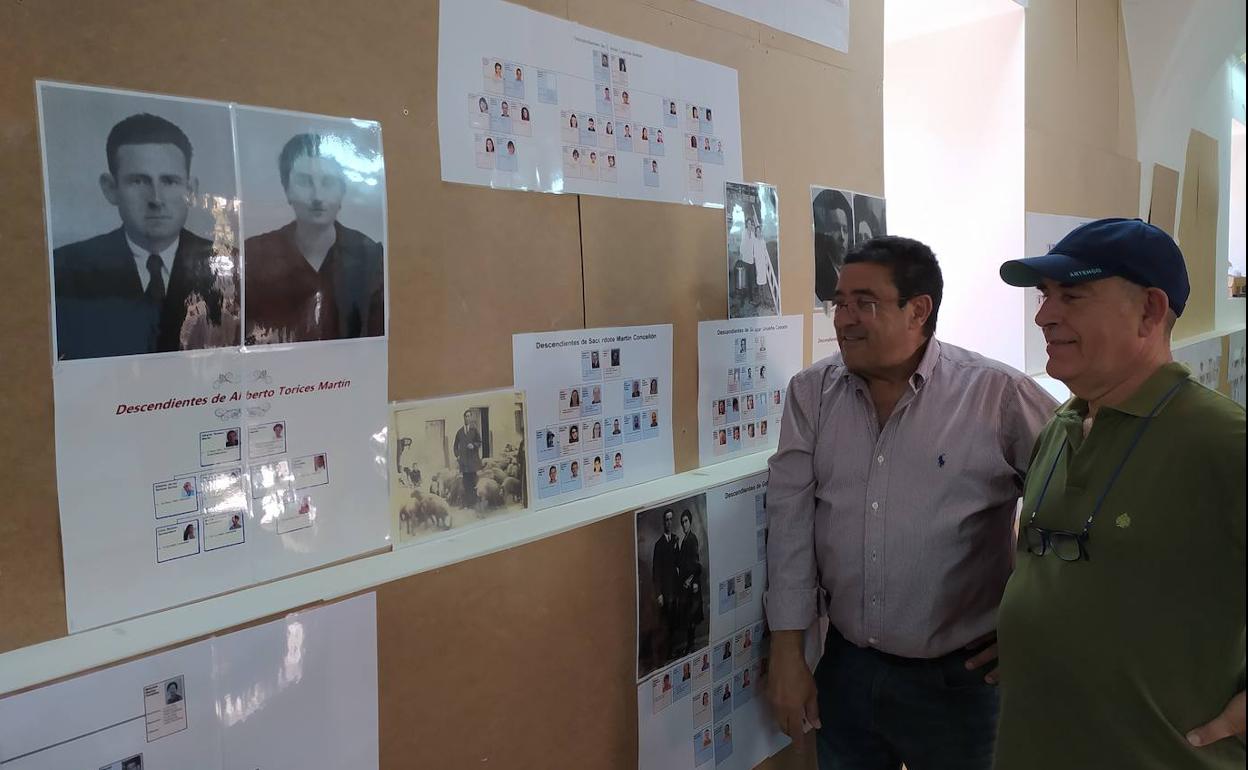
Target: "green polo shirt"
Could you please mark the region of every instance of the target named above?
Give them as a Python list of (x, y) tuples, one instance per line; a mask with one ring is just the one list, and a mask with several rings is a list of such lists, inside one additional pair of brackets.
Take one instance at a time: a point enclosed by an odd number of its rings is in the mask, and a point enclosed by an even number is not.
[(1165, 398), (1109, 492), (1090, 529), (1089, 560), (1065, 563), (1051, 553), (1039, 558), (1027, 552), (1021, 530), (1015, 568), (1000, 605), (998, 627), (1002, 697), (995, 770), (1161, 770), (1245, 768), (1245, 745), (1234, 737), (1197, 750), (1187, 743), (1185, 733), (1217, 716), (1245, 683), (1245, 412), (1233, 401), (1196, 383), (1181, 364), (1167, 364), (1122, 405), (1100, 410), (1086, 439), (1081, 431), (1088, 403), (1076, 398), (1061, 407), (1038, 439), (1026, 483), (1020, 528), (1028, 524), (1052, 468), (1052, 477), (1034, 520), (1039, 527), (1079, 532), (1128, 449), (1142, 421)]

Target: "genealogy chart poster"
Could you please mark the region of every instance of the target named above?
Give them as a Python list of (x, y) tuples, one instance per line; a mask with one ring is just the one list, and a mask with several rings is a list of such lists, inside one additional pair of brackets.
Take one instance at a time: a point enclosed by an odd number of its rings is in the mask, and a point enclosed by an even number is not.
[(524, 392), (528, 410), (527, 466), (532, 508), (539, 509), (673, 474), (674, 468), (671, 412), (672, 325), (654, 325), (513, 335), (514, 388)]
[(368, 770), (378, 768), (378, 716), (375, 594), (366, 594), (240, 631), (180, 647), (0, 700), (0, 765), (6, 770), (159, 770), (163, 768), (193, 768), (197, 770)]
[(770, 638), (764, 620), (763, 597), (766, 579), (766, 473), (713, 488), (692, 497), (663, 504), (636, 514), (638, 623), (638, 715), (639, 767), (645, 770), (691, 770), (705, 766), (726, 770), (748, 770), (788, 745), (789, 739), (779, 731), (764, 698)]
[(742, 178), (742, 163), (737, 72), (731, 68), (620, 37), (498, 0), (444, 0), (439, 9), (438, 114), (442, 180), (507, 189), (587, 194), (699, 205), (722, 206), (724, 181)]
[(1245, 406), (1245, 336), (1245, 330), (1240, 330), (1229, 335), (1229, 360), (1227, 364), (1227, 375), (1231, 398), (1237, 402), (1241, 407)]
[(704, 321), (699, 324), (699, 465), (704, 466), (742, 454), (776, 447), (789, 379), (802, 369), (802, 316), (789, 316), (730, 319), (723, 321)]
[(73, 632), (217, 594), (383, 547), (388, 543), (384, 454), (387, 413), (387, 347), (385, 321), (385, 181), (380, 126), (374, 122), (287, 112), (182, 98), (44, 82), (38, 84), (53, 311), (53, 371), (58, 485), (69, 631)]

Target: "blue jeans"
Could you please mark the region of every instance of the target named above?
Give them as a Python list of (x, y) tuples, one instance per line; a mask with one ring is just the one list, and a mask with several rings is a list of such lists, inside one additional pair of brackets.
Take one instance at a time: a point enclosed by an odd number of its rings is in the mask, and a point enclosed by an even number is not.
[(815, 673), (822, 727), (816, 735), (819, 770), (899, 770), (903, 762), (908, 770), (991, 770), (999, 703), (997, 688), (982, 681), (991, 666), (968, 672), (963, 664), (973, 653), (959, 651), (935, 660), (916, 660), (895, 657), (848, 643), (832, 626), (823, 657)]

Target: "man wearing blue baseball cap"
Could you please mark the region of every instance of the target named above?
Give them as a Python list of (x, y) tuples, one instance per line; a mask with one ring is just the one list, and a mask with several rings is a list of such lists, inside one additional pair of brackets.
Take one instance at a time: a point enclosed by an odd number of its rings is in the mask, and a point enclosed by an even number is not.
[(1006, 262), (999, 271), (1007, 284), (1040, 288), (1041, 304), (1035, 320), (1046, 336), (1049, 374), (1065, 383), (1074, 394), (1039, 436), (1026, 481), (1016, 564), (1001, 604), (998, 622), (1002, 700), (995, 764), (999, 770), (1042, 768), (1244, 768), (1245, 758), (1245, 413), (1236, 403), (1200, 385), (1170, 355), (1170, 333), (1190, 294), (1182, 253), (1166, 232), (1139, 220), (1105, 219), (1078, 227), (1043, 256)]

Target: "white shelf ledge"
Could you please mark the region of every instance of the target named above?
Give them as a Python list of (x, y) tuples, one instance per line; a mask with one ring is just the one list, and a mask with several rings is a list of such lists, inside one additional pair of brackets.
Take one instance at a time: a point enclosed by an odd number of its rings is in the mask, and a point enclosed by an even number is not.
[(620, 514), (687, 496), (764, 471), (771, 449), (536, 512), (518, 513), (432, 541), (373, 555), (11, 651), (0, 655), (0, 696), (161, 649), (309, 604), (329, 601), (421, 573), (553, 536)]

